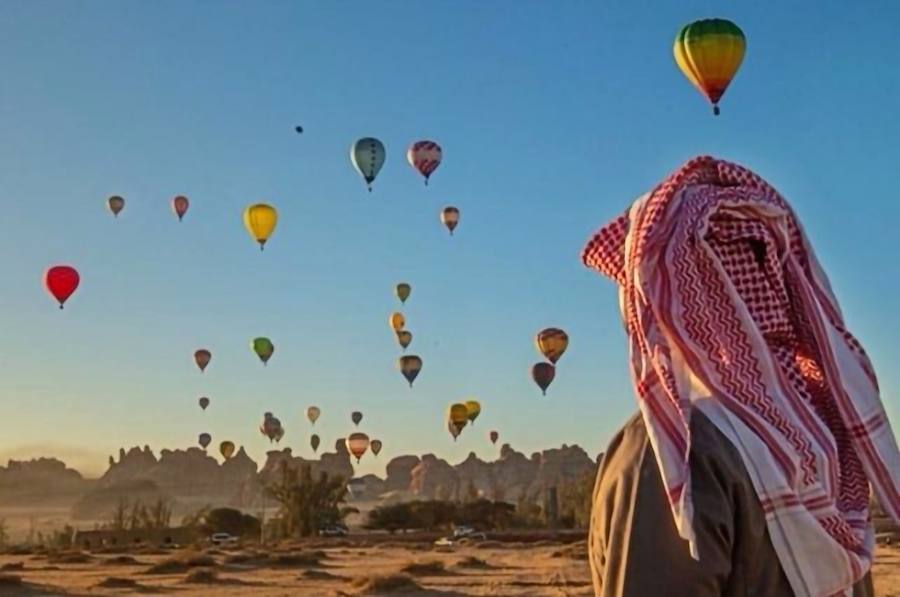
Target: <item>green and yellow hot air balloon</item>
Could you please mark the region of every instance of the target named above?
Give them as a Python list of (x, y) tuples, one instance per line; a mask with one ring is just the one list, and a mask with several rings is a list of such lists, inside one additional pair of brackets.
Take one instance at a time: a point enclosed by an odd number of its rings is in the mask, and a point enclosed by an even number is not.
[(251, 341), (251, 348), (258, 356), (265, 366), (273, 354), (275, 349), (274, 345), (269, 338), (263, 337), (257, 337)]
[(714, 114), (719, 115), (718, 103), (741, 65), (746, 47), (746, 39), (740, 28), (732, 22), (724, 19), (705, 19), (688, 24), (680, 30), (675, 40), (673, 52), (676, 62), (683, 73), (712, 103)]
[(245, 210), (243, 217), (245, 226), (252, 238), (258, 242), (260, 246), (260, 250), (263, 250), (266, 243), (274, 231), (278, 220), (278, 215), (276, 209), (268, 204), (259, 203), (248, 206)]

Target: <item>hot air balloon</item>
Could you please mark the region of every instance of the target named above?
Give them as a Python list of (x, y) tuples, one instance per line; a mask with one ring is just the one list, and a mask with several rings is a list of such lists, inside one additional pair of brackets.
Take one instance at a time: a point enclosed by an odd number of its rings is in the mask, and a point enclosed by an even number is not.
[(350, 434), (345, 441), (347, 449), (356, 459), (359, 464), (361, 458), (364, 454), (369, 446), (369, 438), (366, 434), (359, 432), (355, 432)]
[(354, 424), (354, 425), (358, 426), (361, 421), (363, 417), (362, 413), (358, 411), (355, 411), (351, 413), (351, 419)]
[(258, 242), (262, 252), (267, 241), (274, 231), (277, 224), (278, 216), (276, 209), (268, 204), (258, 203), (249, 206), (244, 210), (243, 218), (245, 226), (252, 238)]
[(499, 434), (497, 431), (493, 430), (489, 432), (489, 438), (492, 444), (495, 445), (499, 438)]
[(402, 330), (405, 326), (406, 323), (405, 318), (402, 313), (394, 312), (389, 318), (389, 324), (392, 329), (396, 332)]
[(414, 381), (417, 377), (422, 367), (423, 363), (421, 358), (415, 355), (401, 356), (398, 362), (399, 367), (403, 375), (409, 383), (410, 387), (412, 387)]
[(535, 340), (535, 344), (539, 352), (553, 364), (554, 366), (567, 349), (569, 338), (565, 331), (557, 328), (546, 328), (537, 334)]
[(480, 415), (481, 410), (481, 406), (479, 402), (475, 400), (469, 400), (464, 403), (467, 409), (467, 415), (468, 421), (474, 424), (475, 419)]
[(675, 60), (685, 77), (712, 103), (714, 115), (719, 115), (718, 103), (740, 66), (744, 56), (746, 44), (745, 36), (738, 26), (730, 21), (722, 19), (708, 19), (694, 22), (683, 27), (676, 37), (673, 49)]
[(194, 359), (199, 369), (203, 372), (211, 360), (211, 354), (209, 350), (203, 349), (197, 349), (194, 354)]
[(314, 425), (320, 416), (321, 412), (320, 408), (316, 406), (310, 406), (307, 410), (307, 417), (310, 422)]
[(255, 352), (265, 366), (274, 352), (275, 348), (271, 340), (265, 337), (256, 337), (251, 343), (251, 349)]
[(441, 221), (449, 231), (451, 236), (453, 235), (454, 231), (458, 224), (460, 219), (460, 212), (458, 208), (452, 206), (448, 206), (443, 209), (441, 213)]
[(462, 403), (455, 403), (450, 406), (447, 417), (448, 428), (455, 441), (469, 420), (468, 415), (469, 412), (466, 405)]
[(400, 283), (396, 285), (395, 292), (396, 295), (402, 303), (405, 303), (411, 293), (412, 288), (410, 284), (406, 283)]
[(297, 125), (299, 126), (295, 126), (295, 132), (299, 133), (297, 134), (302, 134), (304, 129), (302, 128), (304, 127)]
[(109, 209), (116, 218), (120, 212), (121, 212), (125, 205), (125, 201), (123, 197), (115, 195), (108, 198), (107, 204)]
[(404, 330), (400, 330), (396, 332), (396, 335), (398, 342), (404, 350), (408, 347), (412, 340), (413, 336), (411, 332)]
[(315, 453), (317, 453), (317, 450), (320, 444), (320, 438), (318, 435), (314, 434), (310, 436), (310, 445), (314, 452)]
[(350, 154), (351, 161), (355, 168), (362, 176), (366, 182), (370, 193), (372, 189), (372, 184), (383, 165), (386, 157), (386, 152), (383, 144), (380, 140), (373, 138), (368, 137), (357, 140), (351, 147)]
[(227, 460), (231, 458), (235, 451), (235, 444), (230, 441), (223, 441), (220, 445), (220, 454)]
[(440, 164), (442, 159), (442, 148), (435, 142), (427, 140), (422, 140), (412, 144), (408, 150), (407, 154), (407, 158), (409, 162), (418, 172), (424, 176), (426, 186), (430, 177)]
[(270, 440), (270, 442), (275, 441), (283, 435), (283, 431), (280, 420), (270, 413), (264, 413), (264, 419), (259, 428), (260, 432)]
[(188, 210), (189, 206), (189, 202), (188, 198), (180, 195), (173, 198), (171, 203), (172, 209), (177, 216), (180, 222)]
[(377, 457), (380, 452), (382, 448), (382, 444), (381, 440), (373, 439), (370, 443), (370, 448), (373, 454)]
[(545, 362), (541, 362), (534, 365), (532, 369), (532, 377), (535, 383), (541, 388), (544, 395), (546, 395), (546, 390), (552, 382), (555, 376), (555, 369), (554, 365)]
[(59, 308), (63, 309), (65, 303), (78, 287), (80, 282), (80, 277), (78, 272), (73, 267), (65, 265), (59, 265), (50, 267), (44, 272), (43, 281), (46, 290), (59, 304)]
[(281, 439), (283, 438), (285, 434), (285, 430), (284, 429), (281, 425), (280, 421), (277, 421), (278, 426), (276, 430), (275, 437), (275, 439), (274, 437), (276, 443), (280, 443)]
[(207, 397), (200, 397), (198, 401), (201, 408), (201, 409), (206, 410), (210, 403), (210, 399)]
[(205, 450), (209, 445), (213, 439), (209, 433), (201, 433), (198, 438), (198, 442), (201, 447)]

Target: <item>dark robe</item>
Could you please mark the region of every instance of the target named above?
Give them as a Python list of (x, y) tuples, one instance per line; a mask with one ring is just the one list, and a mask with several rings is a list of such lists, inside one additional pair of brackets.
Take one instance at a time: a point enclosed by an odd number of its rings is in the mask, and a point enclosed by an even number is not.
[[(695, 409), (692, 413), (691, 429), (692, 447), (690, 457), (694, 518), (699, 561), (692, 558), (686, 541), (679, 537), (667, 499), (658, 466), (641, 415), (634, 416), (614, 437), (603, 457), (594, 491), (589, 543), (592, 574), (596, 597), (795, 597), (770, 540), (763, 511), (739, 453), (730, 442), (702, 413)], [(874, 597), (871, 576), (867, 575), (854, 589), (853, 597)]]

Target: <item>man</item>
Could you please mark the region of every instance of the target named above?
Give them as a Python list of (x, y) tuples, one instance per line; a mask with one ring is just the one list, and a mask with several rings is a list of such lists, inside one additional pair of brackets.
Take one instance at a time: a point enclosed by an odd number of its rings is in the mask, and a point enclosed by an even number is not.
[(607, 450), (595, 486), (590, 539), (592, 573), (597, 597), (872, 596), (870, 573), (875, 537), (868, 516), (870, 483), (888, 515), (900, 519), (900, 454), (882, 405), (873, 368), (860, 343), (848, 332), (829, 284), (795, 215), (781, 196), (755, 174), (739, 166), (707, 157), (691, 160), (593, 237), (583, 252), (583, 263), (618, 282), (622, 315), (629, 338), (631, 372), (640, 412), (620, 431)]

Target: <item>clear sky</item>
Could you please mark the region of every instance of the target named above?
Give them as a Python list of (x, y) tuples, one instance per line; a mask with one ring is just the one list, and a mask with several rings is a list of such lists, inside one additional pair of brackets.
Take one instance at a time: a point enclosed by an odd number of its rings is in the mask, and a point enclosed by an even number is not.
[[(309, 456), (305, 407), (317, 403), (324, 413), (317, 427), (325, 447), (351, 430), (350, 411), (364, 411), (362, 429), (386, 442), (379, 460), (365, 459), (361, 472), (379, 472), (395, 454), (432, 452), (456, 462), (471, 450), (492, 459), (489, 429), (524, 452), (576, 442), (595, 455), (635, 408), (614, 286), (581, 266), (578, 252), (592, 231), (690, 157), (705, 152), (748, 165), (777, 186), (796, 207), (831, 278), (850, 325), (874, 358), (890, 416), (900, 425), (896, 339), (900, 337), (897, 169), (900, 5), (894, 2), (820, 2), (801, 9), (791, 2), (403, 1), (365, 5), (348, 2), (92, 1), (5, 0), (0, 12), (0, 458), (55, 454), (92, 473), (120, 446), (187, 447), (202, 431), (243, 444), (256, 459), (268, 445), (256, 430), (263, 411), (272, 410), (286, 424), (285, 444)], [(670, 46), (683, 23), (710, 15), (733, 19), (748, 35), (748, 54), (716, 117), (675, 67)], [(395, 367), (399, 352), (386, 321), (398, 304), (391, 290), (402, 279), (415, 287), (404, 311), (425, 367), (411, 392)], [(550, 325), (566, 328), (572, 339), (547, 398), (529, 380), (535, 331)], [(388, 148), (387, 161), (370, 195), (347, 159), (349, 145), (360, 136), (378, 136)], [(241, 226), (242, 208), (261, 199), (278, 207), (282, 219), (263, 255)], [(82, 272), (82, 286), (61, 313), (40, 286), (43, 269), (62, 261)], [(424, 137), (444, 146), (444, 161), (427, 188), (404, 160), (407, 145)], [(442, 422), (447, 404), (471, 396), (481, 399), (484, 414), (454, 445)], [(439, 210), (449, 203), (462, 209), (462, 223), (452, 239), (438, 223)], [(266, 368), (247, 346), (256, 335), (271, 336), (277, 351)], [(168, 206), (176, 193), (190, 197), (192, 208), (180, 225)], [(190, 355), (203, 345), (215, 355), (206, 375), (199, 374)], [(104, 208), (111, 193), (129, 202), (117, 221)], [(204, 393), (213, 403), (204, 414), (195, 401)]]

